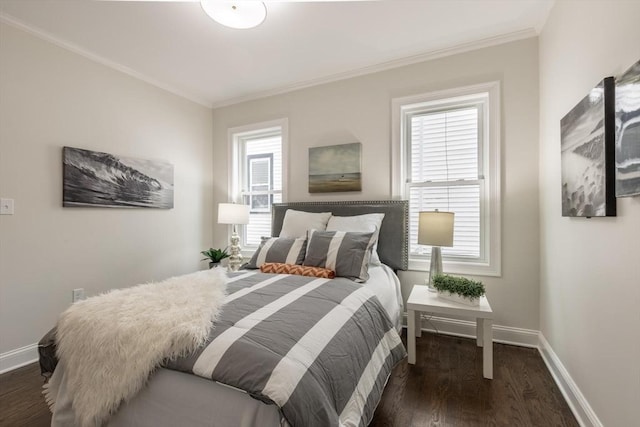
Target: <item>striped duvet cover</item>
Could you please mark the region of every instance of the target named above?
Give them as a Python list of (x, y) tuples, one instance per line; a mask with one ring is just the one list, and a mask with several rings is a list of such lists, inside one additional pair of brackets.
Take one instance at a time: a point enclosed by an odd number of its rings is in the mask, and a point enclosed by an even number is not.
[(226, 303), (206, 345), (187, 357), (168, 362), (166, 368), (187, 372), (244, 390), (257, 399), (278, 405), (287, 421), (294, 427), (365, 426), (370, 422), (392, 368), (406, 356), (405, 349), (385, 310), (370, 290), (348, 279), (329, 279), (287, 275), (276, 275), (257, 272), (230, 273)]

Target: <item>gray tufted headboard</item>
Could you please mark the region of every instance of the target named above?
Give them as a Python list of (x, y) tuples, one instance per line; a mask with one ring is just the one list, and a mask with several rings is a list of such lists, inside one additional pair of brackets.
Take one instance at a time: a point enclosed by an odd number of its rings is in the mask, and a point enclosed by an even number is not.
[(337, 216), (349, 216), (373, 213), (381, 213), (385, 214), (380, 230), (378, 246), (378, 253), (382, 262), (395, 270), (406, 270), (408, 266), (408, 201), (402, 200), (385, 200), (381, 201), (342, 201), (320, 202), (298, 202), (274, 204), (272, 208), (272, 236), (279, 236), (286, 210), (291, 209), (309, 212), (331, 212)]

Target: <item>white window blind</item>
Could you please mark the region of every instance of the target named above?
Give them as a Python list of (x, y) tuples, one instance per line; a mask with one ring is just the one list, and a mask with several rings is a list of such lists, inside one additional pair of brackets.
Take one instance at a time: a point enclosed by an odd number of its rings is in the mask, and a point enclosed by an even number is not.
[(430, 254), (430, 247), (417, 244), (418, 216), (419, 211), (430, 211), (437, 210), (455, 212), (454, 247), (442, 247), (443, 256), (476, 259), (480, 258), (480, 203), (479, 146), (481, 105), (471, 105), (438, 111), (417, 112), (409, 115), (407, 121), (408, 127), (409, 171), (407, 183), (407, 192), (410, 203), (410, 253), (420, 256)]
[(284, 184), (284, 146), (286, 126), (286, 119), (232, 129), (228, 130), (232, 147), (231, 163), (233, 174), (230, 181), (231, 200), (250, 205), (249, 224), (237, 228), (242, 248), (250, 251), (259, 245), (262, 237), (271, 235), (271, 207), (273, 203), (283, 202)]

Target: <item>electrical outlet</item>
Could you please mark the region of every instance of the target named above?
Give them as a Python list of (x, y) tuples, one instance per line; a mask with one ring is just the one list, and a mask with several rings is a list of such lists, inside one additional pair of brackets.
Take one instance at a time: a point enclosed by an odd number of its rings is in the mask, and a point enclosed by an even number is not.
[(82, 288), (77, 288), (79, 289), (74, 289), (72, 292), (72, 302), (75, 302), (84, 299), (85, 297), (84, 289)]

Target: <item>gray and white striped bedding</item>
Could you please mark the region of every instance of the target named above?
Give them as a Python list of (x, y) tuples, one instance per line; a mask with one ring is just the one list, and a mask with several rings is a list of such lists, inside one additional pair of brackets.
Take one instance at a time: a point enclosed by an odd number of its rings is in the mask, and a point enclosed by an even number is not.
[(320, 279), (311, 277), (265, 274), (258, 272), (230, 273), (229, 294), (221, 316), (211, 333), (207, 344), (190, 356), (166, 363), (168, 368), (190, 373), (244, 390), (257, 399), (278, 405), (287, 421), (293, 426), (365, 426), (370, 422), (392, 368), (407, 355), (392, 322), (374, 294), (364, 286), (346, 279)]

